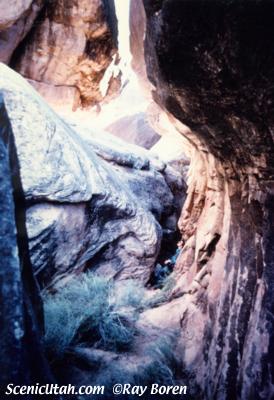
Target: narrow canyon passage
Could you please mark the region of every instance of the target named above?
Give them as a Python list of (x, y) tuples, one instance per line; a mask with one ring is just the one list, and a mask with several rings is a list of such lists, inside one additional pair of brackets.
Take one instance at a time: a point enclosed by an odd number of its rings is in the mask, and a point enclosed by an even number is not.
[[(31, 384), (35, 381), (68, 385), (106, 385), (105, 399), (138, 399), (134, 394), (113, 395), (112, 386), (120, 382), (132, 385), (187, 385), (187, 396), (173, 397), (206, 400), (271, 400), (274, 396), (274, 158), (274, 92), (273, 1), (205, 0), (83, 0), (50, 2), (20, 1), (0, 16), (0, 65), (1, 198), (7, 207), (0, 208), (2, 231), (4, 262), (1, 274), (1, 303), (9, 305), (0, 309), (5, 328), (1, 337), (5, 371), (1, 383)], [(39, 368), (32, 358), (32, 342), (41, 362)], [(15, 347), (18, 351), (12, 372), (10, 359)]]

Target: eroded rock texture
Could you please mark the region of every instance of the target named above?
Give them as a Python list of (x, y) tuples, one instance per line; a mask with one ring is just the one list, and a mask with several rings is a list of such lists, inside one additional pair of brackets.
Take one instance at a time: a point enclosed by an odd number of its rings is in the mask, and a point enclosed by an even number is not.
[[(180, 1), (172, 0), (156, 1), (144, 0), (147, 18), (146, 59), (149, 78), (155, 87), (154, 98), (168, 113), (177, 129), (182, 131), (192, 146), (192, 152), (188, 193), (179, 224), (182, 235), (182, 252), (176, 266), (178, 282), (174, 295), (185, 295), (168, 307), (169, 315), (180, 309), (180, 324), (182, 332), (183, 360), (188, 370), (194, 373), (205, 399), (273, 399), (274, 353), (273, 323), (274, 301), (274, 250), (273, 246), (274, 230), (274, 142), (274, 119), (273, 22), (274, 3), (266, 1), (243, 2), (235, 1)], [(182, 123), (188, 125), (193, 131), (184, 132)], [(172, 320), (167, 318), (167, 325)]]
[(113, 0), (85, 0), (69, 1), (57, 0), (51, 1), (35, 0), (33, 1), (11, 1), (1, 14), (0, 25), (0, 61), (9, 63), (33, 84), (36, 89), (50, 102), (57, 105), (67, 104), (74, 108), (96, 104), (106, 96), (112, 96), (119, 88), (119, 77), (110, 77), (108, 88), (103, 94), (99, 84), (107, 68), (116, 56), (117, 24)]
[(106, 135), (80, 131), (82, 127), (75, 127), (77, 133), (57, 116), (23, 78), (2, 64), (0, 68), (0, 87), (5, 100), (8, 116), (14, 133), (21, 170), (22, 182), (27, 203), (27, 224), (31, 257), (37, 278), (43, 287), (69, 277), (71, 273), (75, 273), (92, 268), (102, 274), (119, 278), (137, 278), (144, 282), (148, 280), (159, 251), (162, 236), (171, 237), (176, 230), (176, 217), (181, 206), (184, 192), (184, 184), (181, 177), (174, 170), (158, 160), (150, 157), (147, 152), (132, 145), (126, 145), (120, 140), (114, 137), (110, 146)]
[(0, 356), (1, 360), (1, 386), (0, 390), (3, 397), (7, 384), (21, 385), (52, 382), (52, 378), (46, 361), (43, 355), (40, 340), (43, 330), (43, 318), (42, 305), (34, 278), (30, 261), (26, 233), (24, 199), (21, 185), (18, 162), (14, 143), (14, 139), (2, 96), (0, 100), (0, 213), (1, 220), (0, 229), (0, 249), (1, 257), (0, 280), (0, 304), (1, 326), (0, 334), (1, 342)]
[(0, 61), (8, 64), (15, 50), (29, 32), (31, 29), (35, 20), (42, 8), (45, 2), (44, 0), (13, 0), (8, 2), (2, 1), (0, 3), (1, 10), (0, 23)]

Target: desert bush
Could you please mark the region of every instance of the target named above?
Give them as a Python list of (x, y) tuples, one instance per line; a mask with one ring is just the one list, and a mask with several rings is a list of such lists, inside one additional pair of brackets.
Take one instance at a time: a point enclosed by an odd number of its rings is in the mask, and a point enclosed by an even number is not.
[(137, 310), (144, 307), (144, 300), (146, 297), (146, 290), (142, 283), (135, 280), (128, 280), (124, 281), (120, 281), (116, 282), (114, 288), (115, 292), (115, 296), (114, 300), (117, 308), (130, 307)]
[[(161, 336), (156, 340), (146, 337), (142, 354), (139, 354), (140, 357), (139, 361), (137, 358), (137, 365), (120, 363), (112, 363), (108, 365), (107, 369), (104, 369), (96, 382), (97, 385), (105, 385), (106, 388), (105, 399), (113, 399), (113, 395), (111, 389), (113, 385), (118, 382), (122, 384), (129, 383), (132, 385), (139, 385), (151, 387), (152, 384), (157, 383), (160, 385), (174, 385), (178, 384), (176, 373), (179, 366), (174, 354), (174, 345), (176, 338), (176, 334), (168, 332), (164, 333), (162, 332)], [(138, 396), (126, 395), (121, 396), (121, 399), (133, 399), (138, 398)], [(145, 396), (146, 399), (155, 398), (155, 396), (150, 396), (148, 392)], [(173, 398), (171, 395), (169, 398)]]
[(174, 273), (172, 273), (166, 277), (162, 282), (162, 288), (160, 289), (156, 289), (154, 294), (152, 296), (148, 297), (144, 297), (142, 305), (144, 309), (151, 308), (155, 308), (168, 301), (172, 290), (175, 284), (175, 282)]
[(174, 385), (176, 380), (174, 375), (177, 368), (177, 361), (174, 352), (174, 345), (177, 341), (177, 333), (175, 332), (162, 333), (162, 334), (158, 339), (149, 343), (145, 348), (145, 352), (151, 361), (146, 365), (142, 368), (139, 368), (139, 370), (137, 375), (140, 386), (144, 381), (146, 385), (150, 385), (154, 383), (165, 385)]
[(71, 308), (71, 303), (59, 296), (52, 297), (48, 296), (44, 301), (45, 328), (44, 343), (46, 352), (50, 359), (55, 357), (60, 358), (63, 354), (68, 346), (72, 341), (82, 321), (82, 315), (75, 313), (75, 310)]
[[(88, 273), (74, 279), (54, 295), (44, 295), (45, 324), (45, 331), (44, 342), (49, 360), (54, 363), (54, 367), (62, 371), (68, 360), (75, 361), (75, 348), (95, 348), (105, 350), (106, 357), (114, 352), (119, 356), (114, 362), (98, 364), (92, 375), (88, 375), (88, 384), (104, 385), (110, 389), (114, 383), (130, 383), (134, 385), (151, 385), (155, 383), (162, 385), (174, 385), (177, 381), (178, 364), (174, 353), (178, 335), (172, 331), (147, 329), (140, 324), (138, 330), (136, 323), (141, 312), (146, 308), (159, 305), (166, 297), (171, 285), (171, 277), (166, 282), (166, 286), (155, 294), (149, 305), (146, 289), (134, 281), (115, 282), (93, 274)], [(114, 398), (112, 392), (107, 390), (104, 396), (105, 400)], [(133, 363), (128, 363), (129, 357), (132, 357)], [(125, 395), (125, 400), (133, 397)]]
[(135, 323), (138, 317), (138, 308), (141, 308), (141, 301), (143, 297), (143, 293), (141, 286), (130, 281), (126, 281), (117, 289), (114, 282), (102, 277), (88, 273), (74, 279), (56, 294), (52, 295), (48, 294), (44, 296), (45, 330), (44, 342), (47, 353), (51, 358), (58, 358), (62, 357), (69, 346), (84, 342), (108, 350), (115, 350), (119, 351), (128, 349), (137, 333)]
[[(136, 323), (141, 311), (147, 308), (157, 306), (167, 300), (171, 278), (169, 277), (164, 287), (148, 299), (145, 288), (138, 282), (131, 280), (117, 282), (91, 273), (87, 273), (73, 279), (55, 295), (48, 294), (44, 295), (45, 330), (44, 343), (49, 359), (60, 359), (70, 347), (80, 344), (118, 352), (129, 350), (138, 334)], [(152, 368), (156, 369), (160, 366), (156, 365)]]

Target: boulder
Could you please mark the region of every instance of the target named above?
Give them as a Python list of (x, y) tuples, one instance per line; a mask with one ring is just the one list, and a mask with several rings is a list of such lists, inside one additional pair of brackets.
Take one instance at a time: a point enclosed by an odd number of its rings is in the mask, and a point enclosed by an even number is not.
[[(180, 175), (174, 170), (150, 155), (146, 150), (129, 145), (114, 137), (90, 132), (85, 127), (75, 126), (75, 130), (58, 117), (27, 82), (15, 72), (1, 63), (0, 68), (0, 90), (4, 97), (8, 116), (14, 134), (21, 171), (22, 183), (27, 204), (27, 226), (31, 259), (36, 276), (41, 286), (48, 287), (68, 279), (70, 275), (89, 269), (120, 279), (133, 278), (146, 282), (156, 261), (161, 242), (162, 236), (176, 231), (176, 219), (183, 200), (185, 186)], [(180, 207), (173, 205), (174, 196), (180, 196)]]

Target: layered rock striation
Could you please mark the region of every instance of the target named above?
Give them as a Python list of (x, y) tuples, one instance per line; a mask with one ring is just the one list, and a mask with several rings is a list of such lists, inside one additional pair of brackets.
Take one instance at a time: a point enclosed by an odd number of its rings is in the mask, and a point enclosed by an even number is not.
[(100, 84), (107, 69), (111, 63), (118, 63), (117, 48), (117, 24), (113, 0), (101, 0), (91, 1), (83, 0), (66, 2), (57, 0), (51, 1), (36, 0), (32, 1), (11, 2), (1, 17), (0, 24), (0, 61), (11, 65), (33, 84), (36, 89), (49, 101), (57, 106), (65, 103), (72, 109), (96, 104), (107, 96), (111, 96), (119, 90), (120, 81), (119, 75), (109, 77), (108, 88), (103, 93)]
[[(273, 2), (203, 1), (156, 1), (144, 0), (147, 20), (145, 51), (148, 75), (154, 86), (153, 93), (154, 99), (165, 109), (174, 125), (185, 137), (192, 148), (188, 194), (179, 222), (182, 238), (182, 250), (176, 266), (177, 285), (173, 295), (181, 297), (166, 309), (180, 314), (179, 320), (167, 321), (180, 325), (182, 333), (182, 358), (187, 370), (195, 375), (205, 399), (270, 399), (273, 395), (273, 330), (274, 291), (273, 269), (274, 205), (273, 190), (274, 177), (273, 60)], [(190, 127), (192, 131), (185, 131), (183, 123)]]
[(172, 235), (176, 233), (176, 222), (184, 195), (184, 182), (178, 173), (155, 158), (151, 157), (147, 151), (125, 144), (120, 139), (98, 133), (93, 133), (80, 126), (72, 128), (57, 116), (23, 78), (2, 64), (0, 68), (0, 89), (5, 101), (8, 117), (14, 134), (21, 171), (22, 182), (27, 205), (27, 226), (31, 259), (36, 277), (42, 287), (51, 286), (58, 282), (66, 280), (72, 275), (88, 269), (118, 279), (135, 278), (147, 283), (158, 255), (162, 237), (173, 239)]

